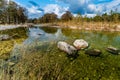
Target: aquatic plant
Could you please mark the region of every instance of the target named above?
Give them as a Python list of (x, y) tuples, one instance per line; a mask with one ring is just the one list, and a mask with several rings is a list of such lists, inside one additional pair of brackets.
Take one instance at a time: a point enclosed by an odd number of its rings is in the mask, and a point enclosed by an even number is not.
[[(25, 44), (16, 45), (15, 49), (14, 49), (9, 58), (2, 60), (0, 60), (2, 64), (1, 63), (0, 72), (0, 79), (3, 80), (48, 80), (119, 80), (120, 78), (120, 56), (118, 55), (113, 55), (107, 52), (105, 49), (108, 45), (112, 45), (118, 48), (120, 48), (119, 44), (117, 43), (120, 43), (119, 38), (119, 33), (95, 32), (84, 31), (80, 31), (72, 30), (67, 39), (65, 39), (66, 42), (70, 44), (72, 44), (76, 38), (82, 38), (84, 39), (90, 43), (90, 47), (87, 49), (92, 48), (97, 48), (101, 50), (103, 54), (102, 53), (99, 57), (95, 57), (84, 54), (85, 52), (86, 51), (82, 50), (78, 52), (79, 56), (75, 59), (70, 59), (72, 58), (67, 57), (65, 53), (60, 51), (56, 46), (57, 46), (56, 42), (55, 41), (49, 42), (45, 42), (45, 40), (43, 40), (43, 42), (38, 41), (40, 40), (34, 42), (30, 45), (28, 46), (24, 43)], [(21, 57), (19, 57), (20, 54)], [(67, 29), (66, 32), (67, 34)]]

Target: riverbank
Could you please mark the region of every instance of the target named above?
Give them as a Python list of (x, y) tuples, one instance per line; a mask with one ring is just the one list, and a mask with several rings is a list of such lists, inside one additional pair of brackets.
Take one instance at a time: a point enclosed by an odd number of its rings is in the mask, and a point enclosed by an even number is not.
[(83, 23), (77, 22), (69, 21), (67, 22), (59, 22), (55, 25), (59, 25), (56, 27), (60, 26), (59, 27), (61, 26), (65, 28), (77, 29), (82, 30), (87, 30), (91, 31), (89, 30), (96, 31), (111, 31), (109, 32), (118, 31), (116, 32), (120, 31), (120, 24), (118, 23), (114, 23), (110, 22), (112, 23), (108, 22), (81, 22)]
[(1, 24), (0, 27), (0, 31), (5, 30), (17, 28), (21, 27), (25, 27), (38, 26), (55, 26), (55, 24), (51, 23), (39, 24), (27, 23), (25, 24)]
[(120, 30), (120, 23), (106, 22), (79, 22), (70, 21), (66, 22), (62, 22), (48, 23), (37, 24), (29, 23), (24, 24), (12, 25), (0, 25), (0, 32), (1, 30), (12, 29), (22, 27), (30, 27), (30, 25), (35, 26), (41, 26), (42, 27), (47, 26), (51, 27), (64, 28), (76, 29), (83, 30), (87, 30), (91, 31), (89, 30), (94, 31), (108, 31), (112, 32), (116, 31), (119, 32)]
[(7, 25), (2, 24), (4, 25), (0, 25), (0, 31), (3, 30), (12, 29), (21, 27), (26, 26), (24, 27), (28, 26), (25, 24), (21, 24), (15, 25), (16, 24), (11, 25), (5, 24)]
[[(7, 27), (6, 30), (2, 30), (0, 31), (0, 35), (5, 34), (10, 36), (10, 39), (7, 40), (2, 40), (0, 41), (0, 56), (4, 54), (10, 54), (11, 51), (12, 51), (15, 44), (17, 44), (23, 42), (27, 38), (27, 35), (26, 35), (26, 28), (20, 27), (19, 28), (14, 27), (14, 29), (8, 29)], [(13, 27), (12, 27), (13, 28)], [(1, 57), (0, 58), (1, 58)]]
[(106, 22), (78, 22), (72, 21), (68, 21), (66, 22), (62, 22), (48, 23), (38, 24), (34, 24), (34, 26), (38, 26), (45, 27), (43, 26), (47, 27), (45, 26), (60, 28), (67, 28), (79, 30), (95, 31), (104, 31), (115, 32), (119, 32), (120, 30), (120, 23)]

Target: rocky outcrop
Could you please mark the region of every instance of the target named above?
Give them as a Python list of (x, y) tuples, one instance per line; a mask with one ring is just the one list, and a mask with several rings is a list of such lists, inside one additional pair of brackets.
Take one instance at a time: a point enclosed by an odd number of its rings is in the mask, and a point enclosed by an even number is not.
[(82, 39), (78, 39), (74, 41), (73, 44), (76, 48), (78, 50), (87, 48), (89, 44), (84, 40)]
[(117, 55), (120, 54), (120, 50), (116, 49), (118, 48), (112, 47), (107, 47), (106, 50), (110, 53)]
[(69, 55), (71, 56), (75, 56), (77, 53), (77, 49), (69, 44), (65, 42), (61, 41), (59, 41), (57, 45), (57, 46), (60, 50), (65, 52)]
[(9, 35), (3, 34), (4, 35), (0, 35), (0, 41), (9, 40), (11, 37)]
[(99, 56), (102, 52), (98, 49), (89, 49), (85, 51), (85, 54), (87, 54), (91, 56)]

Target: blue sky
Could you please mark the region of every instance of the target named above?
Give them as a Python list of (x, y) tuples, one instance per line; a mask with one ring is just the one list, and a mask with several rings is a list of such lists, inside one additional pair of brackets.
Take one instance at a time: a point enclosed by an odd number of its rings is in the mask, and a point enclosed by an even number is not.
[(14, 1), (20, 5), (24, 7), (28, 10), (28, 14), (29, 18), (37, 18), (41, 16), (46, 13), (51, 13), (53, 12), (57, 14), (59, 18), (63, 13), (64, 15), (65, 11), (69, 10), (70, 11), (75, 15), (78, 13), (81, 13), (81, 15), (88, 15), (86, 16), (91, 17), (97, 14), (101, 14), (107, 12), (108, 14), (111, 10), (115, 11), (117, 8), (117, 12), (120, 12), (120, 0), (12, 0)]

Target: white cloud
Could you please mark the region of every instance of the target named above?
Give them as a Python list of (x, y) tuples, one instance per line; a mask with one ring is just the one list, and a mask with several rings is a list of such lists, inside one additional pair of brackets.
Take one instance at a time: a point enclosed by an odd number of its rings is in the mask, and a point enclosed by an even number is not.
[(54, 13), (58, 15), (58, 17), (62, 17), (60, 16), (65, 13), (66, 10), (67, 12), (68, 8), (69, 7), (62, 7), (56, 4), (50, 4), (44, 7), (44, 13)]
[(58, 1), (63, 1), (64, 3), (69, 4), (69, 10), (74, 13), (76, 13), (80, 12), (82, 14), (86, 13), (88, 10), (88, 5), (89, 7), (90, 3), (91, 5), (93, 0), (60, 0)]
[(117, 12), (120, 12), (120, 0), (112, 0), (114, 1), (104, 4), (106, 8), (106, 12), (110, 12), (111, 10), (115, 11), (117, 8)]
[(27, 6), (28, 14), (29, 18), (38, 18), (43, 15), (43, 11), (41, 11), (40, 12), (39, 7), (35, 6), (33, 6), (29, 8)]
[(96, 14), (88, 14), (88, 13), (81, 16), (85, 17), (86, 16), (90, 18), (96, 16)]
[[(51, 13), (53, 12), (58, 15), (59, 18), (63, 13), (64, 15), (65, 11), (69, 10), (74, 14), (81, 13), (83, 15), (87, 15), (88, 17), (92, 17), (96, 15), (94, 14), (101, 14), (107, 12), (108, 14), (111, 10), (115, 11), (117, 9), (118, 12), (120, 12), (120, 0), (110, 0), (112, 1), (108, 0), (52, 0), (52, 1), (56, 1), (56, 3), (58, 3), (58, 4), (52, 4), (48, 4), (43, 8), (44, 12), (39, 9), (41, 7), (32, 5), (31, 7), (25, 6), (28, 10), (28, 13), (29, 17), (40, 17), (40, 16), (44, 14), (42, 13)], [(63, 3), (65, 4), (68, 6), (66, 7), (60, 7), (63, 6)], [(59, 2), (59, 1), (62, 2), (60, 5)]]
[(29, 2), (29, 6), (27, 3), (27, 5), (23, 4), (20, 3), (15, 0), (12, 0), (15, 2), (19, 5), (26, 8), (28, 13), (27, 14), (29, 18), (37, 18), (41, 17), (44, 13), (40, 7), (40, 6), (31, 5)]
[(74, 13), (78, 13), (78, 12), (82, 14), (82, 15), (87, 14), (101, 14), (106, 12), (110, 12), (112, 9), (114, 11), (117, 7), (117, 11), (120, 12), (120, 0), (111, 0), (113, 1), (107, 0), (59, 0), (57, 1), (61, 1), (67, 4), (69, 4), (69, 10)]
[(37, 11), (38, 7), (33, 6), (30, 8), (28, 8), (28, 11), (32, 14), (40, 13), (42, 12), (38, 10)]

